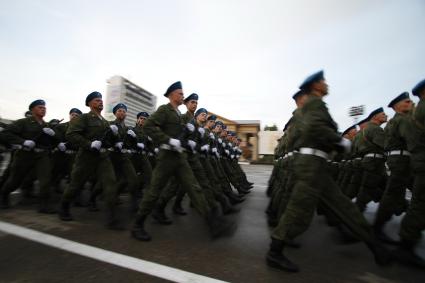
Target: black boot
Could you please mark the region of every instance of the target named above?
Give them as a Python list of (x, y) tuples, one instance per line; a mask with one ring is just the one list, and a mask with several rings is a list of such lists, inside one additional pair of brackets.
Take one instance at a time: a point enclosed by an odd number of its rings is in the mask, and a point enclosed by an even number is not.
[(181, 204), (182, 203), (176, 200), (174, 203), (173, 207), (172, 209), (175, 214), (183, 216), (188, 214), (187, 213), (182, 207)]
[(213, 209), (208, 212), (206, 219), (207, 223), (209, 227), (212, 238), (216, 238), (226, 236), (232, 236), (236, 229), (236, 225), (234, 222), (224, 218), (222, 215), (220, 215), (219, 209)]
[(88, 211), (92, 212), (96, 212), (99, 211), (99, 207), (98, 209), (96, 198), (97, 200), (97, 194), (93, 193), (90, 196), (90, 198), (88, 204)]
[(425, 268), (425, 259), (422, 258), (416, 254), (414, 250), (415, 246), (415, 243), (413, 242), (402, 240), (398, 249), (394, 251), (394, 256), (393, 254), (394, 259), (404, 264), (411, 265), (421, 268)]
[(39, 213), (48, 214), (54, 214), (58, 212), (54, 209), (55, 208), (50, 207), (49, 202), (49, 201), (50, 200), (42, 198), (44, 199), (40, 199), (40, 202), (38, 211)]
[(370, 250), (374, 255), (374, 257), (376, 264), (383, 266), (388, 265), (391, 263), (392, 259), (391, 253), (383, 246), (377, 241), (375, 240), (367, 244), (366, 242), (366, 244)]
[(73, 219), (73, 218), (70, 212), (70, 203), (68, 202), (61, 202), (61, 206), (59, 212), (59, 218), (63, 221), (72, 221)]
[(1, 196), (1, 200), (0, 207), (2, 209), (6, 209), (10, 208), (10, 203), (9, 194), (3, 192)]
[(245, 198), (241, 196), (239, 196), (233, 193), (229, 193), (228, 195), (227, 193), (227, 196), (229, 199), (232, 205), (233, 204), (237, 204), (242, 202), (245, 201)]
[(152, 214), (152, 218), (158, 222), (160, 224), (164, 225), (168, 225), (172, 224), (172, 220), (168, 218), (166, 214), (165, 213), (165, 207), (166, 203), (164, 204), (162, 204), (158, 203), (154, 209)]
[(110, 205), (107, 210), (107, 217), (106, 226), (108, 229), (115, 230), (125, 230), (125, 227), (122, 222), (119, 218), (116, 206), (114, 205)]
[(266, 261), (268, 266), (279, 269), (291, 272), (297, 272), (299, 271), (299, 267), (294, 263), (290, 261), (287, 257), (283, 255), (284, 241), (279, 240), (272, 238), (272, 241), (270, 245), (270, 248), (267, 254)]
[(138, 216), (136, 219), (136, 220), (131, 231), (131, 235), (136, 239), (142, 241), (149, 241), (151, 240), (151, 236), (145, 231), (144, 225), (146, 218), (146, 216)]
[(373, 229), (376, 239), (377, 239), (382, 242), (391, 245), (400, 245), (400, 242), (392, 239), (383, 232), (383, 227), (379, 225), (375, 225)]
[(218, 195), (218, 201), (219, 201), (222, 208), (222, 210), (225, 215), (230, 214), (236, 213), (240, 211), (241, 210), (237, 208), (232, 206), (232, 205), (227, 197), (223, 195)]

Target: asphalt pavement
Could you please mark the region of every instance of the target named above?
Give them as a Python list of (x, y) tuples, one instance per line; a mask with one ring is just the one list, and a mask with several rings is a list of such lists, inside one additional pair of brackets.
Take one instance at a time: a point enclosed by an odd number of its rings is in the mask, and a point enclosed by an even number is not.
[[(186, 198), (184, 205), (189, 214), (185, 216), (173, 215), (169, 207), (167, 210), (174, 223), (168, 226), (163, 226), (149, 220), (146, 227), (154, 239), (150, 242), (140, 242), (131, 238), (129, 232), (133, 216), (126, 205), (127, 196), (123, 196), (122, 215), (127, 224), (127, 230), (121, 232), (106, 230), (103, 225), (105, 217), (102, 211), (93, 213), (79, 207), (72, 209), (76, 222), (61, 222), (56, 215), (42, 215), (37, 213), (35, 204), (17, 204), (14, 208), (7, 210), (0, 210), (0, 222), (9, 223), (82, 244), (133, 258), (139, 259), (210, 278), (231, 282), (378, 282), (384, 283), (403, 282), (425, 282), (425, 271), (395, 263), (387, 267), (376, 266), (373, 257), (362, 243), (343, 245), (337, 230), (327, 226), (322, 216), (316, 216), (310, 228), (298, 240), (302, 245), (301, 249), (288, 249), (286, 255), (300, 266), (301, 273), (291, 274), (269, 268), (265, 265), (265, 256), (269, 244), (270, 230), (267, 224), (264, 211), (268, 201), (265, 191), (272, 167), (265, 165), (242, 165), (250, 180), (255, 183), (252, 193), (247, 196), (247, 200), (238, 206), (242, 209), (239, 213), (229, 216), (238, 223), (238, 229), (232, 237), (214, 240), (210, 238), (205, 223), (190, 206)], [(0, 282), (170, 282), (163, 279), (170, 277), (153, 276), (139, 271), (135, 271), (125, 267), (126, 261), (120, 261), (120, 265), (114, 264), (114, 260), (93, 259), (78, 253), (78, 249), (72, 252), (0, 231)], [(388, 234), (396, 238), (401, 217), (394, 217), (386, 228)], [(365, 215), (371, 221), (377, 206), (370, 204)], [(425, 236), (418, 251), (425, 258)], [(199, 278), (190, 282), (204, 282)], [(20, 194), (15, 194), (13, 198), (18, 199)], [(183, 281), (177, 278), (172, 281)]]

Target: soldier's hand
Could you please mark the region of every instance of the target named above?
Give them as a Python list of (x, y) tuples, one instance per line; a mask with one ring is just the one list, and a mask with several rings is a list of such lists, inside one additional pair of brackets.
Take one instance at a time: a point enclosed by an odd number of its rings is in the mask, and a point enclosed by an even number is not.
[(102, 142), (97, 140), (93, 141), (91, 144), (91, 148), (93, 149), (100, 150), (102, 145)]
[(114, 135), (118, 135), (118, 127), (115, 125), (110, 125), (110, 128), (112, 132)]
[(341, 138), (340, 142), (337, 144), (340, 146), (344, 149), (344, 152), (349, 153), (351, 150), (351, 142), (350, 140), (345, 138)]
[(57, 147), (61, 152), (67, 151), (66, 150), (66, 143), (62, 142), (58, 144)]
[(215, 137), (213, 133), (210, 133), (209, 136), (212, 140), (215, 140)]
[(134, 138), (136, 138), (136, 134), (135, 133), (133, 130), (129, 129), (127, 132), (127, 134)]
[(201, 147), (201, 151), (208, 152), (210, 147), (208, 144), (206, 144)]
[(201, 137), (203, 137), (205, 133), (205, 129), (201, 127), (199, 127), (198, 130), (199, 134), (200, 132)]
[(159, 148), (155, 148), (154, 150), (155, 154), (158, 154), (159, 152)]
[(196, 146), (197, 143), (196, 142), (192, 140), (188, 140), (188, 144), (191, 149), (194, 150)]
[(120, 150), (121, 150), (123, 146), (123, 142), (117, 142), (116, 144), (115, 142), (115, 147)]
[(235, 155), (233, 153), (231, 156), (231, 159), (234, 159)]
[(218, 142), (221, 144), (223, 142), (221, 138), (218, 138)]
[(168, 143), (169, 143), (170, 146), (175, 150), (180, 151), (178, 152), (182, 151), (181, 143), (180, 140), (176, 139), (170, 138)]
[(35, 142), (32, 140), (26, 140), (23, 142), (23, 146), (28, 148), (31, 149), (35, 147)]
[(187, 122), (186, 127), (190, 132), (194, 132), (195, 128), (195, 126), (193, 124), (189, 123), (188, 124)]
[(144, 143), (137, 143), (137, 147), (143, 150), (145, 147)]
[(228, 151), (226, 148), (225, 153), (228, 155), (230, 155), (229, 149)]
[(217, 153), (218, 152), (216, 147), (213, 147), (212, 150), (213, 153)]
[(55, 134), (54, 130), (53, 130), (50, 128), (46, 127), (42, 129), (44, 133), (50, 136), (54, 136)]

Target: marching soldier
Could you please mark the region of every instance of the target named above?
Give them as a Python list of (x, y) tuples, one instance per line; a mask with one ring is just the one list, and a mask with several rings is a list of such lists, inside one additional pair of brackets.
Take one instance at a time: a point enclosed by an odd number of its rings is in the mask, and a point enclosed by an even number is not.
[(382, 230), (386, 222), (390, 220), (393, 214), (399, 215), (406, 210), (407, 206), (405, 196), (406, 188), (410, 186), (411, 179), (410, 166), (410, 153), (407, 149), (407, 144), (405, 140), (401, 135), (408, 130), (409, 114), (412, 109), (413, 105), (408, 93), (404, 92), (395, 98), (387, 106), (393, 108), (396, 113), (392, 119), (390, 119), (385, 128), (385, 151), (387, 155), (387, 164), (390, 172), (384, 193), (377, 212), (374, 224), (375, 235), (381, 240), (387, 243), (397, 243), (385, 235)]
[(412, 200), (404, 218), (402, 220), (399, 234), (401, 239), (401, 245), (395, 254), (400, 261), (414, 265), (423, 268), (425, 267), (425, 260), (418, 256), (414, 251), (420, 241), (422, 236), (422, 232), (425, 228), (425, 79), (416, 85), (412, 90), (412, 94), (419, 97), (419, 101), (411, 117), (408, 130), (401, 135), (406, 138), (408, 149), (411, 154), (411, 166), (414, 176), (414, 180), (412, 190)]
[(386, 264), (389, 260), (389, 253), (374, 241), (369, 225), (363, 216), (352, 202), (344, 196), (327, 170), (327, 161), (332, 150), (350, 149), (350, 142), (340, 137), (337, 131), (337, 126), (331, 117), (325, 104), (322, 99), (328, 92), (328, 87), (324, 78), (323, 71), (309, 76), (300, 87), (308, 93), (308, 97), (300, 112), (302, 117), (299, 121), (299, 131), (296, 146), (300, 150), (294, 163), (294, 171), (296, 175), (296, 183), (286, 209), (277, 226), (272, 233), (272, 240), (266, 261), (269, 266), (297, 273), (300, 269), (282, 253), (286, 242), (303, 233), (308, 227), (313, 217), (316, 207), (320, 201), (324, 208), (338, 217), (356, 236), (363, 240), (375, 255), (375, 261), (379, 264)]
[(34, 170), (35, 176), (39, 181), (40, 191), (40, 200), (39, 213), (55, 213), (55, 210), (50, 207), (49, 203), (50, 195), (51, 167), (49, 152), (54, 142), (55, 133), (43, 119), (46, 113), (46, 104), (44, 100), (39, 99), (32, 102), (29, 106), (31, 113), (30, 117), (17, 120), (0, 133), (8, 142), (18, 148), (14, 155), (9, 176), (1, 189), (1, 208), (10, 208), (9, 194), (20, 186), (28, 172)]
[(370, 201), (379, 202), (385, 189), (386, 177), (384, 146), (385, 135), (384, 131), (380, 126), (387, 121), (387, 117), (382, 107), (371, 112), (369, 116), (369, 121), (365, 128), (362, 131), (362, 138), (358, 145), (359, 151), (363, 153), (362, 163), (363, 173), (360, 189), (356, 200), (356, 204), (361, 212), (365, 211), (367, 205)]
[(107, 206), (107, 220), (106, 224), (107, 228), (117, 230), (123, 229), (118, 217), (116, 209), (117, 195), (116, 177), (113, 166), (109, 157), (109, 150), (117, 141), (118, 130), (116, 126), (110, 124), (105, 120), (101, 114), (103, 107), (102, 95), (95, 91), (88, 95), (85, 102), (86, 106), (90, 107), (90, 112), (82, 115), (77, 119), (71, 123), (66, 133), (66, 138), (73, 144), (77, 145), (79, 148), (71, 174), (71, 180), (69, 185), (65, 190), (62, 197), (59, 214), (59, 218), (64, 221), (72, 221), (73, 218), (70, 212), (70, 204), (78, 192), (92, 175), (95, 175), (97, 181), (101, 183), (104, 193)]
[(147, 241), (151, 240), (151, 236), (146, 231), (144, 225), (146, 219), (153, 209), (160, 195), (163, 188), (173, 175), (189, 196), (195, 209), (205, 218), (210, 228), (211, 234), (215, 237), (220, 236), (230, 231), (234, 224), (227, 222), (213, 211), (209, 207), (203, 192), (194, 175), (187, 160), (187, 156), (182, 146), (182, 141), (179, 139), (185, 126), (182, 122), (181, 115), (177, 107), (183, 103), (183, 97), (182, 84), (178, 81), (169, 87), (164, 95), (169, 99), (170, 103), (160, 106), (156, 112), (152, 114), (145, 124), (144, 128), (147, 134), (156, 142), (161, 144), (156, 165), (152, 174), (151, 188), (144, 196), (140, 205), (132, 232), (132, 236), (138, 240)]

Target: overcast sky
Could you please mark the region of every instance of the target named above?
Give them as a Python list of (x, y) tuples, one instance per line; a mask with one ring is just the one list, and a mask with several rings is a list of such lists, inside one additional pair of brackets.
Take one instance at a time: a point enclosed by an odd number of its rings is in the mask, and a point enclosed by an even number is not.
[(70, 108), (78, 107), (85, 112), (84, 100), (88, 93), (95, 90), (105, 93), (107, 79), (114, 75), (122, 75), (159, 97), (158, 106), (166, 102), (162, 95), (171, 83), (181, 79), (186, 95), (195, 92), (200, 95), (199, 106), (231, 119), (259, 119), (263, 125), (276, 123), (281, 128), (290, 117), (295, 105), (291, 97), (306, 76), (323, 68), (330, 87), (330, 94), (326, 99), (332, 115), (342, 131), (353, 122), (348, 113), (348, 107), (365, 104), (367, 113), (386, 104), (394, 97), (404, 91), (410, 91), (418, 81), (425, 78), (425, 38), (423, 29), (425, 21), (425, 0), (413, 0), (376, 1), (370, 0), (347, 1), (333, 0), (272, 0), (150, 1), (122, 1), (90, 0), (72, 1), (0, 0), (0, 117), (12, 119), (21, 118), (32, 100), (41, 98), (47, 101), (47, 118), (66, 118)]

